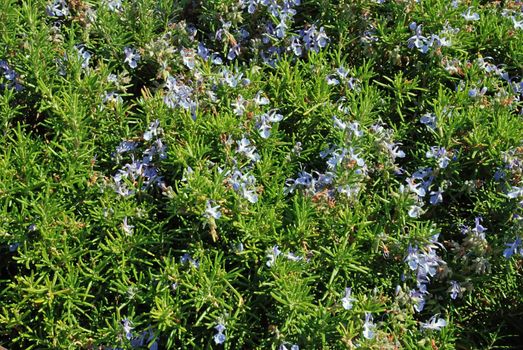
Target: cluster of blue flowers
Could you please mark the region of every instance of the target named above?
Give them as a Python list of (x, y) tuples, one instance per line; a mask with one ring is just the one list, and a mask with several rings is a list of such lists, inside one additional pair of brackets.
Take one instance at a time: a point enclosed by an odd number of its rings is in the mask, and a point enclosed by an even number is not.
[(464, 270), (469, 270), (479, 274), (484, 274), (490, 271), (490, 265), (488, 247), (489, 247), (485, 232), (488, 230), (481, 223), (483, 218), (479, 217), (476, 217), (474, 227), (470, 227), (466, 225), (461, 225), (461, 231), (464, 236), (463, 242), (459, 246), (455, 241), (453, 249), (455, 253), (455, 257), (457, 257), (461, 260)]
[(396, 142), (393, 140), (394, 136), (393, 130), (386, 128), (380, 123), (374, 123), (370, 128), (370, 133), (374, 136), (376, 144), (381, 153), (384, 153), (387, 157), (387, 161), (388, 165), (392, 167), (393, 170), (396, 175), (400, 175), (404, 173), (404, 170), (396, 163), (399, 158), (405, 158), (406, 155), (404, 151), (400, 149), (401, 143)]
[(296, 344), (290, 345), (290, 348), (289, 348), (286, 346), (290, 344), (281, 344), (278, 348), (278, 350), (298, 350), (300, 349), (298, 345)]
[(3, 88), (14, 89), (15, 91), (19, 91), (23, 90), (23, 86), (19, 83), (19, 76), (14, 69), (11, 68), (5, 60), (0, 60), (0, 69), (2, 74), (3, 72), (3, 77), (7, 80), (7, 84), (0, 83), (0, 90), (5, 89)]
[(125, 57), (124, 62), (128, 64), (130, 68), (134, 69), (137, 68), (139, 60), (140, 60), (141, 56), (135, 49), (129, 47), (125, 47), (124, 50)]
[(103, 2), (107, 7), (110, 11), (114, 12), (118, 12), (118, 13), (123, 11), (122, 2), (122, 0), (104, 0)]
[(222, 344), (225, 342), (226, 338), (224, 332), (226, 329), (226, 327), (222, 324), (221, 323), (217, 325), (216, 324), (215, 328), (217, 331), (217, 332), (213, 337), (214, 340), (216, 344)]
[(272, 267), (276, 262), (278, 257), (282, 256), (287, 258), (288, 260), (293, 261), (300, 261), (304, 260), (304, 258), (300, 256), (298, 256), (292, 252), (282, 253), (278, 246), (276, 244), (267, 254), (267, 260), (266, 264), (268, 267)]
[[(256, 188), (256, 179), (253, 174), (248, 173), (251, 167), (245, 167), (241, 169), (235, 169), (232, 173), (229, 179), (229, 182), (233, 189), (235, 191), (243, 198), (252, 203), (256, 203), (258, 200), (258, 196)], [(248, 155), (256, 159), (259, 157), (257, 154), (252, 155), (253, 150), (248, 148), (246, 151)], [(244, 146), (244, 150), (247, 147), (255, 147), (248, 144), (242, 142), (239, 146), (239, 148)], [(241, 140), (247, 140), (246, 138)]]
[(75, 48), (77, 52), (79, 60), (80, 60), (82, 68), (87, 69), (89, 66), (89, 62), (92, 55), (91, 54), (86, 48), (84, 45), (76, 45)]
[(421, 324), (421, 329), (428, 330), (441, 330), (441, 328), (445, 327), (447, 324), (446, 320), (442, 318), (439, 318), (439, 315), (433, 315), (428, 321)]
[(442, 35), (448, 34), (448, 31), (444, 31), (438, 35), (436, 34), (432, 34), (429, 36), (424, 36), (422, 33), (422, 24), (418, 25), (416, 22), (412, 22), (409, 26), (410, 30), (415, 34), (408, 39), (407, 44), (409, 48), (417, 48), (420, 52), (426, 54), (431, 48), (450, 47), (451, 45), (450, 39)]
[(300, 5), (301, 0), (284, 0), (281, 3), (275, 0), (242, 0), (241, 2), (243, 7), (249, 14), (253, 14), (263, 6), (270, 16), (265, 25), (265, 31), (262, 36), (262, 43), (269, 46), (260, 50), (260, 54), (264, 62), (274, 66), (284, 52), (290, 52), (298, 57), (302, 56), (304, 52), (311, 51), (317, 52), (321, 49), (327, 46), (329, 39), (323, 27), (318, 28), (313, 24), (296, 32), (290, 30), (294, 23), (294, 17), (297, 12), (296, 7)]
[(440, 245), (438, 242), (439, 234), (435, 234), (425, 246), (421, 247), (409, 245), (407, 254), (405, 261), (412, 272), (415, 272), (416, 284), (416, 288), (410, 290), (410, 296), (414, 304), (414, 308), (417, 312), (421, 312), (424, 308), (426, 300), (425, 298), (429, 294), (427, 287), (431, 278), (436, 276), (439, 269), (443, 268), (446, 264), (437, 254), (437, 250)]
[[(369, 312), (365, 312), (365, 319), (363, 323), (363, 329), (362, 334), (365, 339), (373, 339), (375, 336), (376, 324), (374, 324), (372, 314)], [(358, 300), (352, 297), (352, 287), (346, 287), (344, 297), (341, 299), (342, 303), (342, 307), (346, 310), (351, 310), (353, 307), (353, 303)]]
[(67, 17), (70, 13), (69, 7), (68, 6), (67, 1), (63, 0), (53, 0), (53, 2), (47, 5), (46, 10), (47, 14), (52, 17), (56, 17), (58, 18), (63, 17)]
[[(128, 339), (132, 348), (142, 349), (145, 345), (150, 350), (159, 350), (159, 343), (155, 340), (155, 335), (153, 330), (150, 326), (148, 330), (142, 332), (139, 336), (134, 336), (132, 331), (133, 329), (132, 323), (127, 317), (122, 320), (122, 327), (125, 334), (126, 339)], [(113, 350), (124, 350), (121, 348), (104, 347), (104, 349)]]
[(166, 80), (164, 87), (164, 102), (168, 107), (173, 108), (180, 107), (191, 112), (193, 119), (196, 119), (196, 110), (197, 106), (196, 102), (192, 99), (193, 89), (170, 75)]
[[(333, 116), (334, 126), (344, 132), (351, 146), (347, 147), (339, 147), (335, 145), (320, 152), (320, 157), (326, 160), (326, 171), (322, 173), (317, 171), (308, 172), (303, 169), (295, 179), (287, 179), (285, 193), (292, 193), (297, 189), (303, 189), (305, 193), (312, 196), (316, 196), (320, 194), (325, 194), (328, 198), (333, 199), (336, 193), (342, 194), (353, 200), (357, 197), (361, 189), (361, 182), (368, 173), (367, 165), (364, 159), (355, 147), (358, 147), (352, 141), (362, 136), (363, 132), (357, 122), (343, 122), (337, 117)], [(347, 170), (350, 174), (348, 182), (345, 176), (340, 176)]]
[(522, 241), (520, 237), (516, 237), (514, 241), (510, 243), (506, 243), (507, 248), (503, 251), (503, 256), (508, 259), (512, 257), (515, 254), (519, 253), (519, 255), (523, 256), (523, 252)]
[[(124, 165), (113, 177), (113, 186), (116, 192), (123, 196), (129, 196), (135, 193), (137, 189), (144, 191), (152, 185), (156, 185), (163, 189), (165, 186), (162, 176), (158, 175), (157, 161), (167, 158), (166, 147), (161, 138), (163, 131), (159, 124), (158, 119), (150, 123), (149, 128), (143, 135), (144, 143), (128, 140), (122, 141), (116, 149), (114, 156), (115, 160), (119, 163), (123, 154), (130, 154), (131, 162)], [(141, 154), (141, 159), (138, 159), (140, 146), (144, 149)]]
[(195, 259), (192, 258), (190, 254), (186, 253), (181, 257), (180, 258), (180, 263), (183, 265), (187, 265), (187, 264), (191, 267), (198, 269), (200, 265), (199, 261)]
[(341, 84), (341, 85), (346, 87), (351, 90), (353, 90), (357, 88), (358, 81), (356, 78), (349, 76), (349, 72), (345, 67), (341, 66), (336, 69), (335, 73), (327, 76), (327, 83), (330, 85), (337, 85)]

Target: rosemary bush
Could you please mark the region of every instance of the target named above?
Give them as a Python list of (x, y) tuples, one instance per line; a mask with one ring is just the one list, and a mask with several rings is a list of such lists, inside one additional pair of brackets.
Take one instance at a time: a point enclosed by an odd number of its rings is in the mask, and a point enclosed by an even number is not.
[(10, 349), (375, 349), (517, 348), (523, 340), (523, 212), (523, 5), (520, 1), (436, 0), (205, 0), (0, 0), (0, 344)]

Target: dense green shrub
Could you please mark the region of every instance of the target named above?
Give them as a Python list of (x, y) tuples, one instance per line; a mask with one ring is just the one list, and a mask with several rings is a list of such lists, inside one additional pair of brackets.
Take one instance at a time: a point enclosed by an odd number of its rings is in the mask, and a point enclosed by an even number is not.
[(307, 349), (380, 348), (434, 349), (515, 347), (521, 343), (523, 303), (522, 255), (523, 141), (523, 5), (520, 1), (367, 0), (345, 1), (305, 0), (240, 0), (228, 1), (120, 0), (88, 1), (0, 0), (0, 343), (10, 349), (141, 349)]

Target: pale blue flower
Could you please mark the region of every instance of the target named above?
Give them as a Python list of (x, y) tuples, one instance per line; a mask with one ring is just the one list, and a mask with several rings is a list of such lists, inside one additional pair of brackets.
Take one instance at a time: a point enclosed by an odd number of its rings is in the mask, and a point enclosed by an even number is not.
[(122, 97), (117, 93), (113, 91), (112, 91), (105, 94), (102, 102), (105, 104), (110, 104), (114, 105), (121, 104), (123, 101)]
[(222, 344), (225, 342), (226, 338), (225, 334), (223, 333), (225, 330), (226, 329), (224, 325), (223, 324), (219, 324), (214, 327), (218, 332), (213, 337), (214, 340), (216, 344)]
[(272, 127), (270, 124), (266, 123), (263, 123), (258, 125), (258, 129), (259, 133), (262, 138), (266, 139), (270, 137), (270, 131)]
[(305, 30), (301, 30), (300, 33), (302, 37), (302, 40), (305, 45), (307, 49), (312, 50), (318, 52), (320, 48), (324, 48), (327, 44), (329, 39), (326, 34), (323, 27), (318, 31), (315, 25), (312, 26)]
[(363, 336), (367, 339), (373, 339), (375, 336), (375, 330), (376, 326), (373, 322), (373, 318), (371, 314), (367, 312), (365, 314), (365, 321), (363, 327)]
[(514, 16), (511, 16), (512, 22), (513, 20), (514, 28), (515, 29), (523, 29), (523, 20), (518, 21)]
[(186, 253), (181, 257), (180, 258), (180, 263), (183, 264), (189, 263), (191, 266), (197, 269), (199, 268), (199, 262), (191, 257), (190, 254)]
[(523, 197), (523, 186), (520, 187), (516, 186), (512, 186), (511, 190), (507, 193), (507, 196), (512, 199)]
[(228, 52), (227, 57), (228, 60), (234, 60), (240, 53), (240, 46), (241, 45), (237, 44), (233, 46), (232, 46)]
[(223, 61), (221, 57), (218, 53), (213, 53), (211, 57), (211, 60), (214, 65), (219, 65), (223, 64)]
[(425, 295), (429, 293), (427, 292), (426, 288), (426, 284), (421, 283), (418, 290), (414, 289), (410, 290), (409, 295), (411, 299), (414, 303), (414, 308), (416, 312), (420, 312), (423, 311), (425, 304)]
[(248, 189), (245, 184), (242, 184), (240, 191), (241, 196), (249, 201), (249, 202), (254, 204), (255, 203), (258, 201), (258, 196), (255, 191), (254, 189)]
[(288, 28), (288, 27), (284, 20), (282, 20), (277, 24), (275, 28), (276, 34), (277, 37), (281, 39), (285, 37), (286, 32)]
[(291, 40), (291, 42), (290, 47), (294, 54), (299, 57), (300, 56), (302, 55), (303, 50), (302, 45), (299, 38), (297, 37), (293, 37)]
[(324, 27), (320, 27), (320, 29), (318, 33), (317, 32), (316, 41), (318, 47), (323, 48), (326, 46), (329, 40), (329, 39), (324, 30)]
[(258, 91), (254, 99), (255, 104), (259, 106), (264, 105), (268, 105), (270, 102), (268, 98), (262, 95), (263, 93), (262, 91)]
[(124, 50), (125, 58), (124, 63), (128, 63), (131, 69), (132, 67), (133, 69), (137, 67), (137, 64), (141, 57), (139, 53), (134, 49), (129, 47), (125, 47)]
[(430, 203), (431, 205), (435, 205), (441, 203), (443, 200), (443, 195), (442, 197), (443, 191), (440, 187), (437, 191), (431, 191), (430, 194)]
[(475, 220), (475, 226), (473, 230), (472, 231), (474, 232), (480, 237), (484, 239), (485, 237), (484, 232), (488, 230), (483, 226), (481, 224), (482, 218), (480, 217), (476, 217)]
[(349, 122), (348, 125), (349, 130), (351, 130), (353, 135), (357, 137), (359, 137), (363, 136), (363, 131), (359, 129), (360, 126), (358, 122), (354, 121), (356, 122)]
[(258, 1), (256, 0), (247, 0), (247, 5), (248, 3), (247, 10), (247, 11), (249, 14), (253, 14), (256, 10), (256, 6)]
[(182, 62), (183, 62), (185, 66), (191, 70), (195, 68), (196, 63), (195, 58), (195, 52), (193, 49), (183, 48), (180, 51), (180, 53), (182, 58)]
[(353, 302), (357, 300), (357, 299), (351, 297), (351, 289), (352, 288), (348, 287), (346, 288), (345, 289), (345, 295), (342, 299), (342, 305), (344, 309), (348, 310), (352, 309), (353, 305)]
[(416, 173), (410, 178), (407, 178), (406, 181), (408, 185), (410, 191), (416, 194), (420, 197), (424, 197), (426, 195), (426, 191), (420, 183), (416, 183), (415, 180), (418, 177), (415, 177)]
[(510, 259), (519, 249), (521, 255), (523, 255), (523, 250), (520, 249), (520, 248), (522, 241), (520, 237), (516, 237), (515, 241), (511, 243), (506, 243), (507, 248), (504, 250), (503, 255), (506, 259)]
[(48, 16), (55, 17), (64, 17), (68, 16), (70, 12), (66, 1), (64, 0), (54, 0), (51, 4), (46, 5), (46, 11), (48, 15)]
[(206, 209), (204, 213), (204, 217), (208, 218), (208, 219), (212, 218), (216, 220), (220, 218), (222, 214), (221, 214), (219, 205), (213, 207), (210, 200), (209, 199), (206, 203)]
[(396, 158), (403, 158), (406, 156), (404, 151), (400, 149), (399, 148), (399, 144), (395, 143), (391, 143), (384, 141), (383, 143), (386, 147), (393, 161), (395, 161)]
[(327, 84), (330, 85), (337, 85), (341, 82), (333, 75), (328, 75), (326, 78)]
[(408, 265), (411, 270), (416, 270), (418, 265), (419, 257), (418, 253), (419, 253), (418, 249), (415, 245), (414, 247), (409, 244), (408, 249), (407, 256), (405, 259)]
[(471, 13), (471, 8), (469, 7), (467, 11), (468, 12), (462, 13), (462, 17), (467, 21), (476, 21), (480, 19), (480, 18), (479, 14), (475, 13)]
[(243, 116), (244, 113), (246, 109), (247, 103), (247, 102), (243, 97), (242, 95), (238, 95), (238, 96), (234, 102), (233, 101), (231, 105), (233, 108), (233, 112), (238, 116)]
[(270, 135), (270, 131), (272, 128), (271, 123), (278, 122), (282, 120), (283, 116), (273, 111), (270, 111), (272, 112), (262, 114), (262, 115), (257, 116), (257, 122), (256, 127), (257, 127), (261, 137), (265, 139), (269, 137)]
[(432, 113), (427, 113), (423, 115), (422, 115), (420, 119), (420, 122), (433, 130), (436, 129), (436, 115)]
[(15, 81), (17, 77), (17, 74), (14, 69), (11, 69), (8, 64), (5, 60), (0, 60), (0, 69), (3, 69), (3, 74), (6, 79), (10, 81)]
[(131, 321), (128, 319), (126, 318), (122, 320), (123, 327), (126, 337), (126, 338), (130, 340), (132, 337), (132, 335), (131, 330), (133, 329)]
[(135, 226), (134, 225), (130, 225), (129, 226), (127, 217), (124, 217), (122, 225), (122, 230), (128, 235), (132, 235)]
[(88, 68), (89, 64), (89, 61), (91, 57), (91, 53), (88, 51), (86, 49), (83, 45), (76, 45), (75, 48), (77, 51), (78, 56), (81, 61), (81, 67), (84, 68)]
[(410, 24), (409, 28), (411, 28), (411, 30), (415, 31), (415, 35), (414, 35), (407, 40), (407, 44), (408, 48), (412, 48), (416, 47), (420, 52), (424, 53), (428, 52), (428, 47), (429, 49), (428, 43), (427, 45), (428, 39), (424, 36), (422, 34), (422, 25), (418, 25), (414, 22)]
[(266, 265), (269, 267), (273, 266), (278, 256), (281, 255), (281, 251), (280, 251), (278, 246), (276, 244), (269, 252), (267, 255), (268, 261), (267, 259)]
[(432, 168), (428, 167), (426, 168), (421, 168), (412, 174), (412, 178), (421, 180), (427, 178), (425, 177), (430, 177), (433, 173), (433, 172)]
[(207, 60), (210, 56), (210, 52), (205, 46), (202, 42), (199, 42), (197, 49), (197, 53), (203, 60)]
[(482, 96), (486, 93), (488, 89), (487, 87), (483, 87), (479, 92), (478, 89), (474, 88), (470, 89), (468, 93), (468, 96), (472, 98), (476, 98), (477, 97)]
[(428, 275), (432, 277), (436, 276), (438, 266), (445, 263), (437, 256), (436, 251), (429, 246), (425, 252), (419, 256), (417, 275), (418, 282), (428, 282), (429, 280)]
[(339, 119), (335, 116), (333, 116), (334, 126), (334, 127), (339, 129), (344, 130), (347, 128), (347, 123), (344, 122)]
[(440, 315), (436, 314), (430, 318), (428, 322), (424, 323), (421, 323), (421, 329), (430, 330), (441, 330), (441, 328), (445, 327), (447, 324), (446, 320), (443, 319), (438, 317)]
[(122, 4), (122, 0), (105, 0), (104, 2), (110, 11), (117, 12), (122, 12), (123, 10)]
[(16, 243), (9, 244), (9, 252), (13, 253), (14, 252), (17, 250), (20, 245), (19, 243), (15, 242)]
[(456, 299), (458, 295), (459, 295), (461, 291), (461, 287), (459, 283), (459, 282), (452, 280), (450, 282), (451, 286), (449, 291), (450, 293), (451, 299)]
[(244, 155), (244, 156), (252, 161), (257, 162), (260, 158), (260, 157), (256, 151), (256, 147), (255, 146), (251, 146), (251, 141), (244, 137), (239, 141), (237, 141), (238, 149), (237, 147), (236, 152)]
[(169, 108), (181, 107), (186, 110), (190, 110), (193, 115), (193, 119), (195, 119), (194, 114), (197, 106), (195, 101), (191, 100), (193, 89), (179, 81), (175, 77), (170, 76), (166, 79), (165, 86), (166, 89), (164, 97), (164, 102)]
[(156, 120), (150, 123), (149, 128), (144, 134), (143, 136), (144, 140), (149, 141), (154, 137), (160, 135), (163, 131), (162, 127), (161, 129), (160, 127), (160, 123), (158, 119), (156, 119)]
[(426, 152), (426, 157), (429, 158), (433, 158), (437, 159), (438, 167), (442, 169), (447, 167), (450, 161), (450, 158), (448, 157), (448, 153), (444, 147), (432, 146), (430, 150)]
[(291, 261), (297, 262), (298, 261), (302, 261), (303, 259), (303, 257), (301, 256), (299, 256), (292, 252), (289, 252), (285, 254), (286, 258)]

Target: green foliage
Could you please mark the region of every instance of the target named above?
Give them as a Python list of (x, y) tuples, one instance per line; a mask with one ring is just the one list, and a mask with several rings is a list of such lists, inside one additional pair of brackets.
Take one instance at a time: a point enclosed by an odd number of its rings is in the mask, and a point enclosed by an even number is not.
[(518, 2), (371, 0), (343, 1), (311, 0), (293, 1), (94, 1), (0, 0), (0, 337), (0, 345), (15, 349), (176, 348), (289, 349), (402, 348), (410, 349), (515, 348), (521, 343), (523, 305), (521, 200), (523, 191), (522, 106), (523, 19)]

